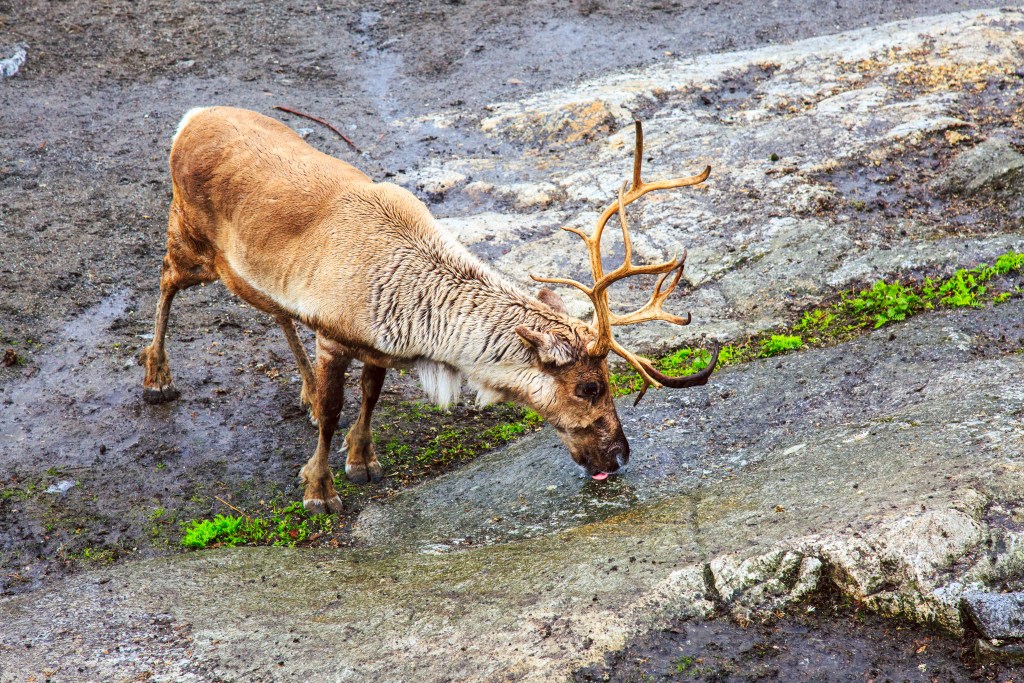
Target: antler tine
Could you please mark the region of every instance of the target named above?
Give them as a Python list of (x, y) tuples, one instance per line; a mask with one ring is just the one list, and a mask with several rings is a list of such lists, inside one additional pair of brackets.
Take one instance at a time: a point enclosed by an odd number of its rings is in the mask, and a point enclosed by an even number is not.
[[(622, 315), (612, 313), (610, 324), (614, 326), (620, 326), (644, 322), (659, 320), (682, 326), (690, 324), (691, 316), (688, 312), (685, 317), (672, 314), (663, 310), (664, 303), (674, 290), (681, 278), (686, 256), (684, 251), (683, 257), (673, 262), (674, 270), (662, 275), (657, 282), (651, 298), (640, 308), (628, 314)], [(662, 287), (669, 274), (673, 275), (672, 279), (667, 288), (662, 292)]]
[(592, 294), (592, 289), (581, 283), (572, 279), (564, 278), (545, 277), (532, 274), (528, 276), (535, 281), (540, 283), (551, 284), (560, 284), (573, 287), (578, 289), (589, 296)]
[(632, 188), (636, 188), (643, 185), (641, 174), (644, 143), (642, 123), (639, 119), (634, 121), (635, 127), (634, 165), (633, 172)]
[[(707, 165), (701, 173), (691, 176), (667, 179), (646, 183), (641, 178), (644, 141), (642, 122), (635, 120), (635, 144), (632, 186), (626, 194), (624, 204), (627, 206), (651, 191), (684, 187), (699, 184), (706, 180), (710, 175), (711, 167)], [(616, 201), (607, 207), (598, 219), (593, 235), (590, 239), (599, 242), (606, 223), (618, 209), (620, 203)], [(595, 271), (595, 277), (600, 277), (602, 271)]]
[[(593, 289), (577, 281), (565, 278), (558, 278), (544, 277), (531, 274), (528, 276), (536, 282), (551, 284), (560, 284), (574, 287), (591, 297)], [(562, 230), (575, 234), (581, 238), (587, 246), (588, 252), (592, 251), (591, 241), (588, 235), (580, 229), (569, 226), (564, 226)], [(601, 258), (598, 257), (598, 263)]]

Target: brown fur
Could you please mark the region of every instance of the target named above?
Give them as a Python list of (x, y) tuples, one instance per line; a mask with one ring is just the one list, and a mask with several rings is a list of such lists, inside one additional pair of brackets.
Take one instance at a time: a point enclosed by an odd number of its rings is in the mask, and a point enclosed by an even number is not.
[[(461, 375), (487, 400), (516, 400), (537, 410), (558, 431), (574, 459), (590, 473), (617, 470), (628, 458), (628, 448), (609, 391), (606, 359), (589, 357), (586, 349), (594, 334), (588, 325), (568, 316), (558, 296), (548, 291), (536, 298), (526, 294), (485, 266), (435, 223), (425, 206), (410, 193), (394, 185), (374, 182), (350, 165), (314, 150), (284, 124), (251, 111), (218, 107), (189, 112), (174, 140), (170, 160), (173, 195), (153, 344), (141, 353), (145, 367), (144, 398), (153, 402), (176, 398), (164, 347), (168, 312), (175, 293), (193, 285), (220, 279), (234, 294), (278, 320), (296, 357), (303, 380), (302, 398), (321, 430), (317, 449), (302, 471), (306, 506), (317, 511), (340, 509), (327, 460), (342, 401), (344, 372), (351, 358), (363, 361), (363, 403), (359, 418), (347, 435), (347, 474), (359, 484), (382, 475), (371, 445), (370, 420), (387, 367), (420, 367), (427, 389), (442, 398)], [(317, 332), (317, 361), (311, 365), (295, 333), (294, 320)], [(592, 395), (578, 396), (584, 383)]]

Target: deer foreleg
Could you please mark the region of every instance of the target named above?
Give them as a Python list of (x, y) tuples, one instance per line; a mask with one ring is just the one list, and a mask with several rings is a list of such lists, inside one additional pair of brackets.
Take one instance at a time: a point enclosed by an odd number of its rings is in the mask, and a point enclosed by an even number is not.
[(346, 436), (347, 448), (347, 456), (345, 470), (350, 481), (357, 484), (364, 484), (371, 480), (376, 481), (382, 478), (382, 469), (376, 457), (373, 445), (371, 425), (373, 411), (379, 398), (387, 368), (369, 364), (364, 364), (361, 377), (362, 402), (359, 417)]
[(305, 485), (303, 505), (309, 512), (316, 514), (342, 511), (342, 504), (334, 486), (332, 473), (328, 462), (332, 438), (337, 426), (343, 403), (345, 374), (350, 361), (349, 357), (342, 354), (340, 349), (318, 336), (314, 385), (315, 389), (312, 403), (313, 413), (318, 417), (319, 435), (316, 451), (299, 473)]
[(164, 342), (171, 303), (178, 289), (161, 287), (161, 292), (156, 312), (153, 343), (141, 352), (139, 360), (145, 369), (143, 389), (143, 400), (148, 403), (160, 403), (176, 399), (181, 393), (174, 387), (164, 347)]

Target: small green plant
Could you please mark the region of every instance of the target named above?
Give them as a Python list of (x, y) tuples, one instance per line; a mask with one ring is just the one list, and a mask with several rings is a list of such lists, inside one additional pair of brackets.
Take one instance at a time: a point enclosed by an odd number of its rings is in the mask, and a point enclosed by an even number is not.
[(1008, 252), (997, 258), (995, 265), (991, 268), (999, 275), (1004, 275), (1024, 269), (1024, 253)]
[(935, 292), (934, 296), (938, 296), (941, 303), (952, 307), (979, 307), (984, 305), (982, 298), (989, 289), (982, 283), (990, 279), (984, 270), (980, 272), (960, 269), (951, 277), (940, 285)]
[(112, 564), (117, 558), (117, 554), (115, 550), (108, 548), (101, 548), (85, 547), (81, 552), (76, 555), (71, 555), (70, 558), (79, 560), (82, 564), (101, 565), (105, 565)]
[(533, 410), (527, 409), (522, 420), (514, 422), (506, 422), (500, 423), (489, 428), (483, 432), (483, 440), (494, 445), (499, 445), (507, 442), (524, 433), (530, 429), (539, 426), (543, 421), (540, 415)]
[(305, 511), (301, 503), (296, 501), (284, 507), (272, 508), (270, 514), (264, 517), (219, 514), (211, 519), (195, 520), (186, 525), (181, 541), (183, 547), (199, 549), (214, 546), (230, 547), (243, 544), (256, 545), (293, 546), (306, 540), (315, 533), (329, 533), (333, 527), (331, 515), (311, 515)]
[(914, 313), (932, 306), (910, 288), (898, 282), (889, 283), (879, 279), (871, 289), (862, 291), (856, 296), (844, 295), (839, 307), (846, 309), (855, 316), (873, 317), (875, 329), (895, 321), (901, 321)]
[(773, 335), (768, 339), (764, 340), (761, 344), (761, 350), (759, 355), (762, 357), (769, 357), (795, 350), (801, 349), (804, 345), (803, 340), (800, 336), (790, 335)]
[(689, 655), (685, 655), (678, 658), (674, 661), (676, 673), (685, 673), (693, 669), (696, 662), (696, 657)]
[(246, 522), (246, 518), (239, 516), (218, 515), (213, 519), (193, 521), (186, 529), (181, 541), (182, 546), (192, 548), (205, 548), (215, 543), (229, 547), (245, 542), (243, 526)]

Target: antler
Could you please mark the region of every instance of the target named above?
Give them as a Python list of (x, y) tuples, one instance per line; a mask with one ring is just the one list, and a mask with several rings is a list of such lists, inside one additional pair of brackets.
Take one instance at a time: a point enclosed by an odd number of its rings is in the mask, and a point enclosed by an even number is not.
[[(686, 326), (691, 320), (689, 313), (684, 317), (673, 315), (663, 310), (663, 305), (680, 280), (687, 255), (685, 249), (681, 257), (657, 264), (637, 266), (632, 263), (632, 247), (625, 207), (649, 192), (662, 189), (669, 189), (699, 184), (710, 175), (710, 166), (701, 173), (693, 176), (663, 180), (647, 183), (642, 180), (643, 134), (641, 121), (636, 121), (634, 162), (632, 184), (627, 188), (627, 182), (620, 188), (617, 200), (607, 207), (599, 217), (592, 234), (588, 235), (580, 229), (569, 227), (562, 228), (577, 235), (585, 242), (595, 283), (590, 287), (572, 279), (531, 276), (535, 281), (572, 286), (585, 293), (593, 303), (595, 314), (593, 327), (596, 337), (587, 348), (591, 356), (599, 357), (613, 351), (629, 362), (643, 378), (644, 384), (637, 401), (643, 396), (649, 386), (690, 386), (706, 383), (717, 360), (717, 347), (710, 368), (690, 376), (673, 378), (661, 374), (647, 361), (626, 350), (614, 338), (611, 327), (658, 320)], [(612, 284), (629, 276), (640, 274), (655, 274), (660, 275), (651, 298), (639, 309), (624, 315), (611, 312), (607, 291)], [(619, 214), (624, 247), (624, 262), (606, 275), (603, 270), (600, 243), (606, 224), (615, 213)], [(667, 287), (662, 290), (671, 274)]]

